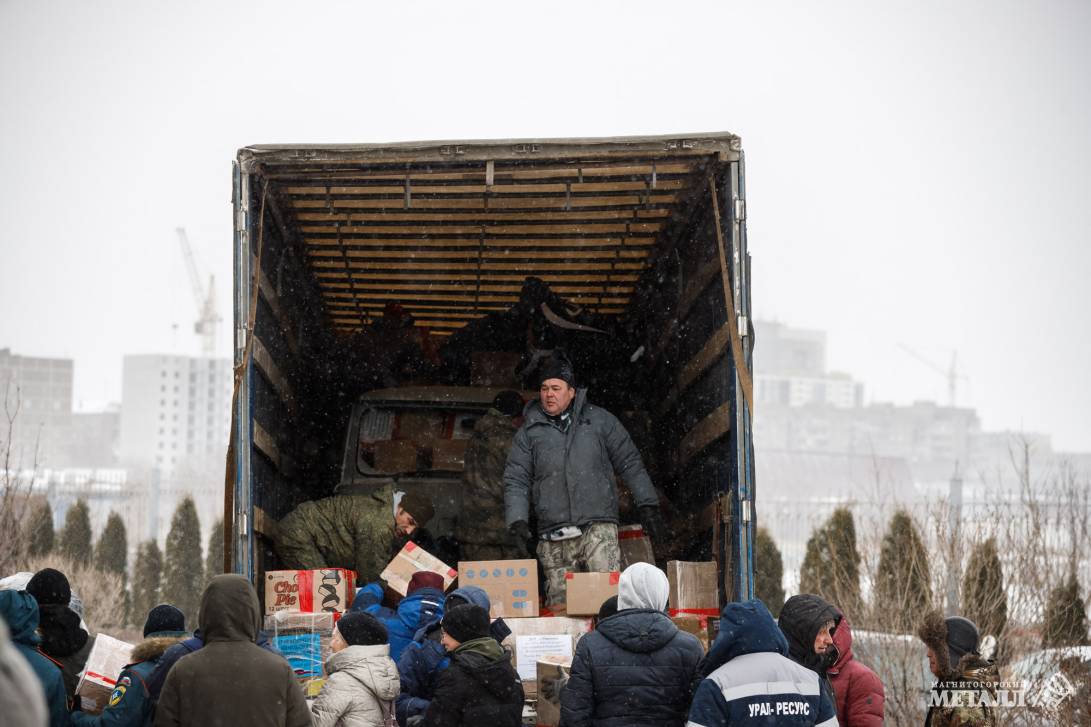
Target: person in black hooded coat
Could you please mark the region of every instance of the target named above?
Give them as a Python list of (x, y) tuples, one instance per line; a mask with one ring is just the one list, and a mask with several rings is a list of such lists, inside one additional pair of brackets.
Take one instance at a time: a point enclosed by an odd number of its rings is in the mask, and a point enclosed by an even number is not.
[(666, 614), (669, 588), (667, 577), (658, 568), (646, 563), (636, 563), (623, 572), (620, 579), (616, 613), (599, 620), (595, 630), (582, 637), (577, 647), (568, 681), (561, 693), (561, 723), (567, 727), (682, 727), (685, 723), (703, 650), (697, 637), (679, 630)]
[(450, 655), (450, 665), (441, 673), (432, 699), (424, 715), (408, 718), (407, 727), (521, 727), (524, 698), (522, 685), (512, 666), (509, 655), (490, 634), (489, 612), (476, 604), (463, 604), (448, 610), (442, 620), (442, 643)]
[(81, 626), (81, 618), (70, 606), (72, 595), (70, 583), (64, 574), (52, 568), (46, 568), (37, 572), (27, 584), (26, 591), (36, 599), (39, 607), (40, 618), (38, 631), (41, 638), (40, 650), (60, 665), (68, 700), (74, 701), (80, 674), (83, 670), (94, 643), (94, 638)]
[(778, 626), (787, 638), (789, 649), (789, 658), (819, 675), (822, 692), (836, 705), (835, 693), (826, 672), (838, 661), (839, 653), (833, 642), (833, 633), (843, 617), (838, 609), (817, 595), (811, 594), (801, 594), (789, 598), (782, 607), (778, 620)]

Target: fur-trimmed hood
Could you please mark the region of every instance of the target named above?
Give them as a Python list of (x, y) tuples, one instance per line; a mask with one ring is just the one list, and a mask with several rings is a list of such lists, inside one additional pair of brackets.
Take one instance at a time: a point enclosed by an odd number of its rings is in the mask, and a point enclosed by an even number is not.
[(967, 679), (985, 682), (994, 682), (998, 680), (998, 672), (994, 663), (975, 653), (967, 653), (961, 656), (957, 663), (953, 664), (949, 647), (947, 627), (942, 613), (936, 609), (926, 614), (918, 628), (918, 636), (927, 647), (931, 648), (936, 657), (940, 680), (952, 680)]
[(140, 642), (133, 648), (130, 658), (131, 663), (137, 663), (158, 660), (168, 648), (188, 637), (188, 634), (181, 633), (179, 634), (154, 634)]

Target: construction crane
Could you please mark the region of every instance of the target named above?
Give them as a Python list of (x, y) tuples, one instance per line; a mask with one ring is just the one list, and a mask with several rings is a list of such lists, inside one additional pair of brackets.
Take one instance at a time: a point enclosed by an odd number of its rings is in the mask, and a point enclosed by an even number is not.
[(957, 362), (957, 351), (952, 351), (950, 363), (946, 369), (903, 343), (897, 345), (906, 353), (935, 372), (945, 377), (947, 381), (947, 405), (954, 408), (957, 403), (957, 384), (959, 380), (969, 380), (966, 376), (958, 373)]
[(178, 226), (176, 230), (186, 264), (192, 291), (197, 308), (198, 316), (194, 324), (194, 332), (202, 338), (202, 354), (207, 357), (215, 356), (218, 328), (223, 319), (218, 315), (215, 293), (215, 276), (210, 274), (207, 288), (202, 286), (196, 263), (196, 259), (184, 228)]

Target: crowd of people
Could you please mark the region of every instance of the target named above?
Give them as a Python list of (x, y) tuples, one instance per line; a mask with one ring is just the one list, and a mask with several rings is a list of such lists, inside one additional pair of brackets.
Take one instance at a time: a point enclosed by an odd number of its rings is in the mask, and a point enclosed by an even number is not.
[[(262, 616), (256, 591), (245, 577), (230, 574), (214, 577), (203, 593), (196, 628), (191, 634), (180, 609), (165, 603), (148, 612), (142, 634), (101, 713), (85, 713), (76, 689), (93, 636), (87, 630), (65, 575), (48, 568), (34, 575), (22, 590), (0, 590), (0, 713), (6, 726), (202, 727), (254, 725), (292, 727), (517, 727), (523, 724), (525, 693), (505, 640), (511, 632), (502, 619), (490, 619), (488, 595), (471, 585), (444, 592), (439, 575), (419, 572), (396, 610), (383, 607), (372, 584), (360, 589), (359, 597), (335, 625), (321, 691), (308, 701), (290, 664), (261, 631)], [(558, 689), (562, 727), (726, 727), (730, 725), (841, 725), (867, 727), (884, 724), (884, 689), (875, 673), (853, 658), (848, 618), (837, 607), (810, 593), (791, 597), (782, 607), (777, 621), (760, 600), (729, 603), (721, 612), (718, 634), (706, 654), (698, 639), (677, 626), (668, 615), (669, 580), (654, 564), (636, 563), (621, 572), (617, 595), (604, 603), (591, 631), (579, 639), (567, 678)], [(939, 689), (962, 680), (986, 684), (997, 681), (995, 667), (978, 653), (979, 633), (970, 620), (929, 613), (919, 629)], [(930, 727), (980, 727), (996, 723), (987, 706), (931, 706), (926, 723)]]

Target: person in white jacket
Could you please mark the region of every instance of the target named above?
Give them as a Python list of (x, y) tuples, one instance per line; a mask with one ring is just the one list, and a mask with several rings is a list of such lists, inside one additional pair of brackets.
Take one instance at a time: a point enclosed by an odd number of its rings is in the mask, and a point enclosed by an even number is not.
[(400, 691), (400, 679), (395, 663), (390, 657), (387, 630), (381, 622), (369, 613), (349, 612), (342, 617), (335, 628), (331, 643), (332, 654), (326, 661), (327, 679), (311, 708), (314, 727), (389, 727), (396, 724), (394, 714), (394, 702)]

